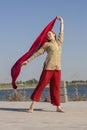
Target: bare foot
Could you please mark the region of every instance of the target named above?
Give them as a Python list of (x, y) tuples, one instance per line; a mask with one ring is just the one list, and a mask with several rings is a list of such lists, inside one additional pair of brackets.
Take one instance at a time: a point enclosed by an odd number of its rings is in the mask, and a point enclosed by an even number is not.
[(26, 112), (33, 113), (33, 109), (30, 109)]
[(64, 110), (63, 109), (59, 107), (58, 109), (57, 107), (57, 112), (64, 112)]
[(34, 107), (35, 101), (33, 101), (30, 106), (29, 110), (28, 111), (29, 113), (33, 113), (34, 109)]

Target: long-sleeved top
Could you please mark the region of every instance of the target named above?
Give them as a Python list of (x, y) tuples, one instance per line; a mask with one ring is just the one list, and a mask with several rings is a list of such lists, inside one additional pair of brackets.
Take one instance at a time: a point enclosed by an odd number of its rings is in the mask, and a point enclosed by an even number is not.
[(46, 70), (61, 70), (61, 59), (62, 47), (63, 37), (63, 33), (59, 33), (58, 40), (52, 40), (54, 41), (47, 42), (36, 52), (27, 60), (30, 61), (37, 57), (45, 52), (47, 52), (47, 55), (46, 60), (45, 60), (43, 69)]

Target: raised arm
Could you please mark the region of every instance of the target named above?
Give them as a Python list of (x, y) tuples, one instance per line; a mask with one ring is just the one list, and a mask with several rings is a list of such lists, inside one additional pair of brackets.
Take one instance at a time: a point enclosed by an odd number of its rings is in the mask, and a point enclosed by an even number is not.
[(60, 20), (60, 33), (63, 33), (64, 31), (64, 22), (62, 17), (58, 16), (57, 15), (57, 19)]
[(58, 44), (62, 44), (63, 43), (64, 31), (64, 22), (62, 17), (58, 16), (57, 17), (57, 18), (60, 22), (60, 31), (58, 37)]

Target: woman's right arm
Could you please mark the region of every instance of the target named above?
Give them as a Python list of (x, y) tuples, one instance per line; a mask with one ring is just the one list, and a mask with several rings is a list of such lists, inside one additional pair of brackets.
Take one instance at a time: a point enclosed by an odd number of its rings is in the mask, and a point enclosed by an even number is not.
[(27, 65), (27, 63), (31, 61), (45, 52), (46, 48), (46, 45), (45, 44), (36, 52), (27, 60), (22, 63), (22, 66)]

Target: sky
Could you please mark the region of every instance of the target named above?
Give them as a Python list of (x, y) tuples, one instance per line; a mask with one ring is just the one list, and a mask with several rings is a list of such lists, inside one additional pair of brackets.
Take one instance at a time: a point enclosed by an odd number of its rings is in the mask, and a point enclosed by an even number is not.
[[(87, 53), (87, 13), (87, 0), (0, 0), (0, 83), (7, 83), (11, 82), (11, 69), (15, 62), (24, 54), (28, 51), (32, 44), (43, 29), (55, 16), (59, 16), (63, 17), (64, 21), (64, 38), (62, 52), (62, 80), (68, 81), (77, 80), (87, 80), (87, 57), (86, 59)], [(20, 81), (24, 81), (29, 80), (34, 78), (38, 80), (42, 71), (44, 61), (45, 61), (46, 56), (45, 54), (38, 57), (22, 68), (20, 75), (19, 75), (17, 80)], [(52, 29), (58, 34), (59, 32), (59, 22), (57, 21), (54, 28)]]

